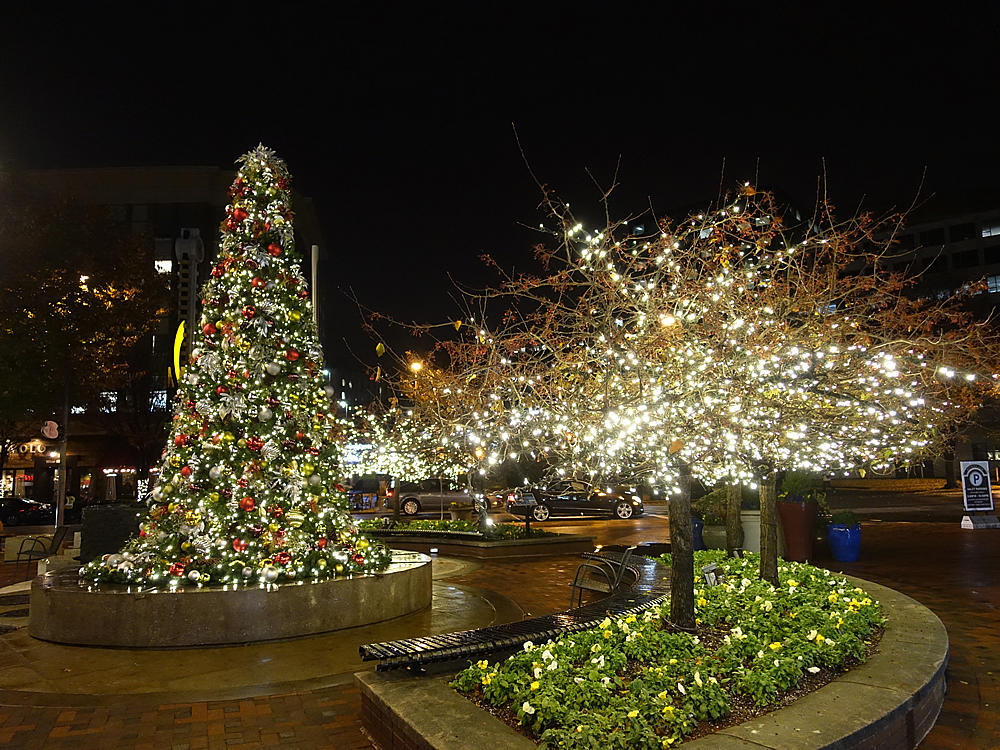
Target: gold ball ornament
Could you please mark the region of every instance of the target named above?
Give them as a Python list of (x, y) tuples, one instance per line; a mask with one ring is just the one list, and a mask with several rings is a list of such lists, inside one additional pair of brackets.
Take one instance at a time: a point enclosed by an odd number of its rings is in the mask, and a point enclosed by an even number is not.
[(324, 570), (327, 566), (327, 560), (324, 558), (320, 558), (317, 562), (317, 568), (320, 570)]
[(188, 511), (185, 515), (185, 520), (189, 525), (193, 525), (199, 523), (202, 517), (200, 512), (194, 510)]
[(237, 442), (237, 446), (242, 449), (246, 448), (247, 444), (247, 442), (244, 438), (240, 438)]
[(295, 321), (299, 321), (301, 318), (301, 312), (295, 310), (290, 311), (288, 316), (290, 320)]
[(360, 550), (366, 550), (370, 545), (367, 539), (361, 538), (356, 543), (356, 547)]
[(277, 523), (272, 522), (268, 527), (268, 530), (273, 533), (278, 531), (282, 527)]
[(177, 467), (181, 465), (181, 458), (177, 455), (171, 455), (169, 462), (172, 467)]
[(285, 517), (291, 527), (296, 528), (300, 527), (304, 523), (305, 517), (303, 514), (297, 511), (291, 511), (285, 514)]
[(341, 564), (337, 564), (335, 567), (335, 571), (338, 573), (342, 573), (344, 570), (344, 566)]
[(217, 492), (213, 492), (209, 494), (209, 500), (212, 502), (219, 502), (221, 495)]
[(313, 473), (315, 469), (314, 464), (307, 462), (302, 465), (302, 472), (305, 476)]

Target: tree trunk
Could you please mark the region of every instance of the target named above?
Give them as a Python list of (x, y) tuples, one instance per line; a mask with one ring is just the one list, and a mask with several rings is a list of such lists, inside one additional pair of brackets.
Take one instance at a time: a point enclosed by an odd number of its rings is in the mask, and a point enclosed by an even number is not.
[(778, 586), (777, 555), (778, 544), (777, 531), (776, 480), (776, 474), (772, 468), (758, 474), (758, 478), (761, 512), (761, 531), (760, 578)]
[(727, 486), (726, 535), (726, 544), (727, 556), (731, 558), (736, 557), (736, 549), (743, 547), (743, 533), (741, 519), (741, 505), (742, 499), (741, 484), (737, 482)]
[(945, 488), (956, 488), (959, 486), (956, 479), (955, 464), (955, 447), (954, 443), (949, 443), (944, 450), (944, 464), (946, 483)]
[(691, 499), (690, 492), (691, 476), (690, 465), (680, 461), (678, 482), (681, 493), (671, 495), (669, 502), (670, 537), (671, 545), (671, 592), (670, 623), (673, 627), (686, 630), (695, 630), (694, 603), (694, 581), (693, 536), (691, 517)]

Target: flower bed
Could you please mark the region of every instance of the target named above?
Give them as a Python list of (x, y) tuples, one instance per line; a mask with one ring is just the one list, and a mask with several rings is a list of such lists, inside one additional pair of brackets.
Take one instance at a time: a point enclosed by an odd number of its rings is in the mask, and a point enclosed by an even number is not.
[(696, 552), (696, 568), (714, 561), (726, 578), (725, 584), (696, 589), (697, 635), (674, 631), (662, 625), (667, 612), (654, 607), (640, 614), (605, 620), (599, 627), (540, 645), (529, 645), (502, 664), (476, 663), (458, 674), (451, 686), (519, 724), (545, 748), (668, 748), (695, 732), (700, 722), (724, 721), (734, 708), (749, 703), (762, 707), (778, 703), (804, 682), (830, 677), (845, 666), (862, 660), (883, 622), (879, 604), (841, 577), (806, 564), (784, 563), (779, 568), (780, 586), (776, 588), (758, 578), (759, 556), (748, 554), (745, 559), (727, 559), (723, 552)]
[[(418, 520), (397, 523), (391, 526), (381, 519), (364, 520), (358, 524), (360, 529), (366, 531), (391, 532), (441, 532), (479, 534), (479, 528), (476, 523), (460, 520), (453, 521), (447, 520)], [(492, 526), (489, 538), (497, 540), (555, 537), (560, 535), (545, 530), (532, 528), (529, 534), (525, 534), (524, 526), (515, 524), (497, 524)]]

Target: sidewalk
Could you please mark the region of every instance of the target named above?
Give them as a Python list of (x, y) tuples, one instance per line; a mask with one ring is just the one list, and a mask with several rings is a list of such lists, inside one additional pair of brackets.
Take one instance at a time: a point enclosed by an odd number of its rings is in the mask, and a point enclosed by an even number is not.
[[(395, 621), (380, 626), (284, 643), (233, 648), (151, 652), (65, 647), (33, 641), (23, 630), (0, 637), (0, 747), (11, 748), (96, 750), (100, 747), (187, 750), (198, 748), (371, 748), (359, 727), (360, 698), (352, 683), (352, 672), (373, 667), (358, 661), (357, 644), (416, 635), (414, 624)], [(951, 640), (947, 701), (938, 722), (921, 750), (1000, 747), (1000, 727), (995, 710), (1000, 702), (1000, 530), (961, 530), (957, 521), (931, 522), (865, 521), (860, 561), (849, 564), (819, 559), (816, 564), (890, 586), (921, 601), (945, 621)], [(564, 610), (568, 600), (568, 584), (580, 560), (575, 554), (538, 560), (436, 561), (434, 607), (417, 615), (424, 633), (445, 632)], [(632, 521), (562, 520), (545, 524), (548, 530), (591, 534), (602, 544), (669, 540), (668, 518), (648, 513)], [(918, 501), (893, 507), (942, 506), (951, 499)]]

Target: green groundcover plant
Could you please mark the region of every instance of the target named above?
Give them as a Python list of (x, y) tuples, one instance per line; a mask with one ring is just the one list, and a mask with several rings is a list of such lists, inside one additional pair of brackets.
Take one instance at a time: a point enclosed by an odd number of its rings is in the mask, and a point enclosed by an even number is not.
[[(360, 522), (359, 529), (369, 531), (388, 531), (393, 529), (411, 531), (435, 531), (476, 533), (480, 530), (476, 523), (460, 520), (453, 521), (447, 520), (418, 520), (397, 523), (389, 527), (382, 519), (373, 519)], [(525, 533), (524, 527), (516, 524), (498, 524), (491, 528), (490, 536), (494, 539), (516, 539), (550, 537), (558, 536), (558, 534), (540, 529), (531, 528), (529, 535)]]
[(698, 723), (725, 718), (734, 702), (750, 700), (761, 708), (775, 703), (807, 675), (835, 669), (852, 660), (863, 661), (875, 629), (885, 624), (878, 602), (843, 577), (806, 564), (783, 562), (779, 567), (779, 587), (759, 579), (759, 555), (748, 553), (744, 559), (728, 559), (722, 551), (695, 552), (696, 567), (715, 562), (726, 579), (721, 585), (696, 588), (697, 635), (665, 628), (666, 608), (653, 607), (636, 615), (608, 617), (598, 627), (537, 645), (530, 643), (503, 663), (475, 662), (456, 676), (451, 686), (485, 704), (506, 708), (546, 748), (654, 749), (674, 746), (694, 731)]

